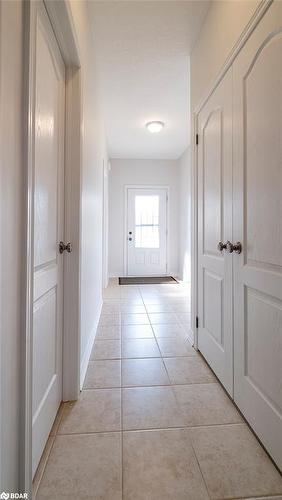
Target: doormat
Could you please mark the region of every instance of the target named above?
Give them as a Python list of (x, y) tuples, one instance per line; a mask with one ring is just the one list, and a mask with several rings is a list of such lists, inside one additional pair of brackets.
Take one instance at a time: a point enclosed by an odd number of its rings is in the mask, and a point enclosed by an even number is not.
[(176, 279), (171, 276), (166, 276), (158, 277), (152, 276), (150, 277), (120, 277), (119, 280), (119, 285), (132, 285), (153, 284), (160, 284), (175, 283), (179, 283)]

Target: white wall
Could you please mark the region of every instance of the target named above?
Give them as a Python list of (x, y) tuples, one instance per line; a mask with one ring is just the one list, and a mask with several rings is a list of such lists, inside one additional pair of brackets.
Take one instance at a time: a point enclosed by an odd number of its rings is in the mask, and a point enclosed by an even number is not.
[(111, 169), (109, 179), (109, 276), (124, 276), (124, 222), (125, 218), (124, 207), (124, 189), (125, 185), (162, 185), (170, 187), (169, 203), (170, 209), (168, 226), (169, 234), (169, 255), (168, 270), (169, 274), (177, 275), (178, 271), (178, 194), (179, 190), (178, 181), (178, 165), (176, 160), (145, 160), (113, 159), (111, 162)]
[(102, 304), (103, 234), (103, 164), (108, 162), (107, 156), (102, 111), (100, 107), (99, 90), (99, 83), (96, 66), (94, 33), (90, 24), (90, 17), (87, 2), (79, 2), (75, 0), (70, 3), (79, 46), (82, 68), (83, 123), (82, 180), (82, 217), (81, 268), (81, 383), (83, 382), (94, 338)]
[(0, 215), (1, 238), (0, 291), (1, 296), (0, 325), (1, 359), (0, 390), (0, 421), (1, 425), (0, 444), (0, 491), (17, 491), (19, 476), (19, 417), (20, 395), (20, 346), (21, 280), (23, 247), (22, 242), (22, 204), (23, 182), (22, 146), (21, 142), (22, 126), (22, 77), (23, 63), (22, 59), (23, 13), (23, 2), (0, 2), (0, 177)]
[(186, 282), (191, 282), (191, 205), (191, 197), (192, 193), (191, 176), (191, 153), (190, 148), (187, 148), (178, 161), (179, 183), (179, 271), (178, 275), (180, 279)]

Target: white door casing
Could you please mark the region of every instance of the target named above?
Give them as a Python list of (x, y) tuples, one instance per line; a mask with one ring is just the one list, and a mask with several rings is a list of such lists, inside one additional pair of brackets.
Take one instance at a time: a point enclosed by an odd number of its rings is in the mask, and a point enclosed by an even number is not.
[(106, 288), (108, 285), (108, 243), (109, 221), (109, 175), (110, 165), (109, 160), (103, 158), (103, 279), (103, 288)]
[(235, 374), (234, 385), (235, 401), (264, 445), (278, 465), (282, 470), (282, 67), (281, 63), (282, 45), (282, 2), (274, 2), (242, 50), (234, 64), (234, 209), (233, 213), (234, 225), (233, 240), (243, 242), (242, 254), (233, 256), (234, 268), (234, 352)]
[(218, 250), (219, 241), (225, 242), (232, 239), (232, 67), (202, 109), (198, 116), (198, 132), (199, 136), (198, 153), (198, 308), (199, 314), (198, 347), (229, 393), (233, 395), (233, 342), (232, 319), (232, 256), (223, 251)]
[(64, 235), (64, 163), (65, 99), (65, 68), (48, 16), (42, 2), (37, 8), (36, 27), (35, 90), (34, 187), (34, 292), (33, 315), (33, 355), (32, 460), (32, 471), (34, 475), (62, 398), (62, 347), (63, 325), (63, 259), (58, 250), (58, 244)]
[(127, 276), (134, 276), (166, 275), (167, 271), (167, 208), (168, 192), (167, 188), (142, 187), (138, 188), (127, 188), (126, 193), (126, 211), (127, 215), (126, 234), (127, 256)]

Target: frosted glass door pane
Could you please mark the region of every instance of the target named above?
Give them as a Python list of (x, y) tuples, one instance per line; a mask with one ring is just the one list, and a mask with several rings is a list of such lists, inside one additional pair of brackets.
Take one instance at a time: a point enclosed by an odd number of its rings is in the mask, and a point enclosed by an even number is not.
[(135, 248), (159, 248), (160, 243), (159, 232), (159, 196), (154, 195), (135, 196)]

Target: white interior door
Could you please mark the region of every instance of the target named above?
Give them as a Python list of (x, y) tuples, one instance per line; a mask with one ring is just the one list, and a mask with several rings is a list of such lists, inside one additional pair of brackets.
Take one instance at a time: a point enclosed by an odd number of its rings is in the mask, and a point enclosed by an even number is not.
[(159, 189), (155, 188), (127, 188), (127, 275), (132, 276), (166, 275), (167, 270), (167, 189), (163, 188)]
[(32, 466), (34, 475), (62, 398), (62, 377), (63, 289), (63, 260), (58, 251), (58, 242), (63, 239), (64, 217), (64, 125), (65, 103), (65, 68), (43, 3), (37, 1), (35, 91), (34, 186), (34, 305), (33, 312), (33, 397)]
[(274, 2), (239, 55), (234, 66), (234, 240), (242, 242), (243, 253), (233, 256), (234, 266), (234, 303), (235, 401), (263, 443), (278, 465), (282, 470), (282, 66), (281, 62), (282, 46), (282, 2)]
[(198, 153), (198, 312), (199, 316), (198, 345), (200, 350), (229, 393), (233, 394), (233, 349), (232, 326), (232, 257), (224, 250), (219, 252), (218, 245), (220, 241), (224, 243), (232, 239), (232, 70), (229, 71), (198, 115), (198, 132), (199, 136)]

